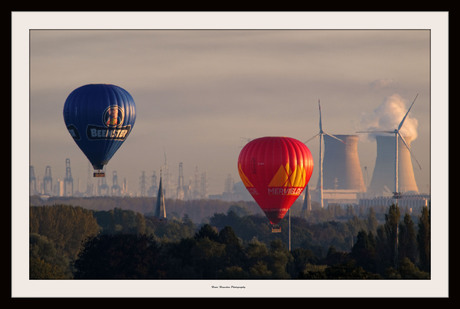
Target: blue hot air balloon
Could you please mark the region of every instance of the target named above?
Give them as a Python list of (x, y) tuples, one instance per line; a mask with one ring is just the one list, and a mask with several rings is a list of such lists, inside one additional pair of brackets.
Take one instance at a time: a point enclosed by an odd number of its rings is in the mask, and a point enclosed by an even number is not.
[(105, 166), (123, 143), (130, 133), (134, 125), (136, 116), (136, 109), (134, 101), (132, 97), (127, 91), (120, 87), (109, 84), (89, 84), (80, 87), (72, 91), (67, 98), (64, 105), (63, 114), (66, 126), (70, 134), (79, 147), (90, 161), (95, 171), (94, 177), (104, 177), (103, 167)]

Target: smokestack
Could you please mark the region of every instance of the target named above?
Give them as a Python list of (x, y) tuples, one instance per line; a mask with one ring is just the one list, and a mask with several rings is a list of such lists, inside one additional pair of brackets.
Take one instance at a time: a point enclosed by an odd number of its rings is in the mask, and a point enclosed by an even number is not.
[(325, 152), (323, 162), (323, 189), (330, 190), (353, 190), (361, 192), (366, 192), (357, 147), (359, 139), (357, 135), (333, 135), (335, 136), (343, 141), (343, 143), (327, 135), (324, 135)]
[[(371, 183), (368, 189), (368, 194), (371, 196), (379, 196), (391, 194), (394, 190), (395, 186), (395, 135), (377, 135), (375, 136), (377, 143), (377, 155)], [(398, 176), (399, 192), (404, 193), (412, 192), (413, 193), (418, 193), (418, 188), (415, 180), (410, 152), (407, 149), (401, 139), (398, 139)], [(403, 136), (410, 148), (413, 138), (410, 136)]]

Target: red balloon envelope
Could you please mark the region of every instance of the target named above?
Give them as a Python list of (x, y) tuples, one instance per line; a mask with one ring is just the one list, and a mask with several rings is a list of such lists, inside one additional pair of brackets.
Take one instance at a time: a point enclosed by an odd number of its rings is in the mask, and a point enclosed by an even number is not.
[(241, 151), (238, 160), (238, 170), (241, 178), (244, 184), (257, 203), (264, 212), (272, 225), (276, 225), (284, 217), (286, 213), (307, 185), (313, 171), (313, 159), (310, 151), (305, 144), (293, 138), (285, 137), (263, 137), (250, 141)]

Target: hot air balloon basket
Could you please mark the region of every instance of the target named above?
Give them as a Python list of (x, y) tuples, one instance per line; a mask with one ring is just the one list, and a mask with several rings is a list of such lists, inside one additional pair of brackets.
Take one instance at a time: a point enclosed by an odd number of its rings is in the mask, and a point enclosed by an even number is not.
[(103, 171), (96, 171), (93, 173), (93, 177), (105, 177), (105, 172)]

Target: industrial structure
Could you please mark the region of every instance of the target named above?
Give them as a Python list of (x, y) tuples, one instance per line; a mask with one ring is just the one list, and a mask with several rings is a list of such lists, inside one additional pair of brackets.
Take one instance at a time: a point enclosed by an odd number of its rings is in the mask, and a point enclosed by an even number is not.
[(204, 199), (208, 197), (208, 189), (207, 176), (206, 172), (202, 172), (201, 175), (200, 190), (200, 194), (199, 198), (202, 199)]
[(110, 194), (110, 188), (107, 183), (106, 178), (107, 177), (99, 177), (98, 180), (97, 192), (98, 196), (109, 196)]
[[(345, 205), (374, 206), (386, 206), (394, 202), (395, 174), (395, 137), (390, 135), (376, 135), (377, 149), (375, 164), (370, 185), (366, 188), (363, 178), (357, 146), (359, 136), (338, 134), (334, 136), (345, 142), (340, 141), (327, 135), (323, 136), (325, 142), (322, 197), (325, 205), (332, 203)], [(411, 155), (409, 148), (413, 139), (409, 136), (404, 136), (408, 148), (403, 143), (402, 139), (398, 139), (398, 185), (399, 189), (398, 198), (398, 205), (411, 209), (415, 207), (421, 207), (429, 203), (429, 195), (419, 193), (415, 178)], [(315, 190), (311, 190), (312, 200), (320, 202), (319, 194), (320, 178)]]
[(51, 166), (47, 165), (45, 169), (45, 175), (43, 178), (43, 189), (42, 191), (44, 195), (48, 195), (49, 196), (53, 195), (53, 181), (51, 171)]
[(111, 190), (111, 196), (121, 196), (122, 190), (121, 186), (118, 183), (118, 178), (117, 171), (113, 171), (112, 185)]
[(145, 171), (142, 171), (141, 175), (139, 179), (139, 188), (140, 196), (146, 196), (146, 180)]
[(195, 199), (199, 199), (201, 198), (200, 189), (200, 178), (199, 173), (198, 166), (196, 166), (195, 169), (193, 186), (192, 187), (192, 198)]
[(359, 137), (356, 135), (334, 135), (342, 141), (339, 141), (327, 135), (324, 136), (325, 151), (323, 161), (323, 190), (337, 189), (344, 190), (351, 190), (361, 193), (366, 192), (358, 152), (358, 143)]
[[(378, 187), (382, 185), (388, 184), (389, 180), (385, 179), (389, 172), (383, 169), (389, 166), (387, 163), (389, 159), (388, 150), (393, 149), (393, 160), (389, 161), (393, 163), (393, 191), (392, 191), (394, 203), (398, 203), (398, 201), (404, 192), (412, 192), (417, 193), (418, 189), (415, 183), (415, 178), (413, 175), (412, 161), (410, 155), (413, 155), (410, 148), (410, 142), (411, 136), (402, 136), (401, 130), (408, 115), (418, 96), (417, 94), (406, 113), (397, 126), (391, 130), (383, 130), (361, 131), (359, 133), (364, 133), (381, 134), (390, 134), (395, 136), (392, 144), (390, 139), (386, 139), (378, 138), (377, 146), (377, 152), (376, 165), (374, 169), (374, 176), (378, 173), (377, 177), (384, 180)], [(421, 170), (420, 165), (414, 156), (415, 161)], [(404, 185), (400, 186), (400, 179), (401, 177)], [(406, 137), (409, 139), (409, 142), (406, 141)], [(381, 152), (382, 156), (378, 156)], [(406, 151), (401, 151), (402, 148)]]
[(30, 166), (29, 171), (29, 195), (34, 195), (38, 194), (37, 185), (37, 180), (35, 176), (34, 166)]
[[(395, 184), (395, 158), (394, 152), (395, 146), (395, 137), (388, 135), (376, 135), (377, 149), (377, 154), (371, 182), (368, 189), (368, 195), (369, 197), (393, 195)], [(405, 193), (414, 194), (418, 193), (418, 188), (415, 179), (410, 152), (401, 139), (398, 139), (398, 184), (400, 193)], [(405, 136), (404, 138), (409, 147), (410, 147), (413, 138), (409, 136)]]
[(322, 146), (324, 137), (326, 136), (336, 140), (344, 144), (346, 143), (337, 137), (328, 133), (323, 130), (320, 101), (318, 99), (319, 117), (319, 131), (316, 135), (309, 139), (306, 143), (311, 140), (317, 138), (315, 137), (319, 137), (319, 159), (318, 157), (319, 165), (319, 179), (317, 188), (316, 192), (318, 196), (318, 200), (322, 209), (324, 206), (324, 198), (323, 193), (324, 195), (323, 188), (324, 190), (323, 178), (324, 174), (323, 170), (324, 162), (322, 152)]
[(85, 195), (88, 196), (92, 196), (94, 192), (94, 188), (92, 171), (92, 167), (90, 162), (88, 160), (87, 173), (87, 178)]
[[(358, 143), (359, 137), (356, 135), (343, 135), (343, 134), (331, 136), (324, 134), (324, 150), (322, 178), (322, 199), (325, 206), (329, 203), (352, 204), (356, 204), (366, 191), (358, 153)], [(313, 200), (320, 200), (320, 193), (318, 189), (313, 192), (312, 196)], [(320, 188), (321, 184), (321, 174), (320, 176), (316, 188)]]
[(179, 164), (179, 173), (177, 185), (176, 195), (176, 199), (183, 200), (185, 199), (186, 194), (188, 194), (187, 188), (186, 188), (184, 183), (183, 168), (183, 164), (181, 161)]
[(68, 157), (66, 160), (66, 174), (64, 180), (64, 196), (73, 196), (74, 188), (73, 178), (72, 177), (70, 164), (70, 160)]
[(157, 196), (158, 187), (157, 184), (157, 178), (156, 173), (154, 170), (153, 173), (151, 177), (151, 184), (147, 192), (148, 196), (151, 197)]
[[(375, 135), (376, 145), (376, 153), (375, 164), (369, 186), (366, 189), (360, 162), (358, 148), (359, 135), (341, 134), (331, 136), (323, 131), (324, 144), (322, 178), (318, 178), (316, 186), (312, 188), (312, 180), (305, 190), (302, 210), (311, 210), (312, 202), (321, 202), (320, 193), (325, 206), (329, 204), (354, 205), (363, 207), (386, 206), (394, 202), (395, 196), (394, 191), (396, 178), (398, 181), (398, 204), (410, 210), (419, 207), (430, 205), (430, 194), (420, 194), (415, 178), (410, 149), (413, 138), (409, 136), (397, 139), (391, 135)], [(31, 165), (29, 171), (29, 195), (39, 195), (43, 197), (56, 196), (122, 196), (129, 195), (126, 177), (120, 187), (117, 171), (113, 171), (111, 188), (107, 183), (107, 178), (99, 178), (93, 188), (90, 166), (88, 164), (88, 177), (85, 192), (74, 191), (74, 181), (71, 170), (70, 159), (66, 158), (65, 163), (65, 177), (53, 179), (50, 165), (46, 166), (44, 176), (40, 178), (36, 174), (35, 168)], [(165, 162), (160, 171), (160, 186), (157, 185), (157, 177), (154, 170), (149, 182), (144, 171), (142, 171), (139, 183), (140, 196), (157, 197), (156, 201), (163, 201), (161, 205), (156, 205), (160, 212), (166, 214), (164, 199), (180, 199), (184, 200), (208, 198), (206, 172), (200, 173), (196, 165), (194, 174), (186, 186), (184, 178), (184, 164), (180, 161), (178, 171), (177, 186), (168, 183), (171, 178), (165, 155)], [(208, 197), (232, 201), (253, 201), (241, 182), (235, 182), (229, 173), (223, 184), (223, 193)], [(397, 155), (395, 153), (395, 140), (398, 140)], [(398, 168), (395, 169), (395, 157), (398, 158)], [(399, 171), (395, 178), (395, 170)]]
[[(419, 213), (422, 208), (430, 205), (431, 198), (429, 194), (403, 194), (398, 200), (398, 207), (403, 210), (404, 213)], [(359, 200), (359, 207), (369, 208), (372, 207), (385, 206), (389, 206), (393, 204), (394, 200), (393, 196), (378, 196), (371, 198), (363, 198)]]

